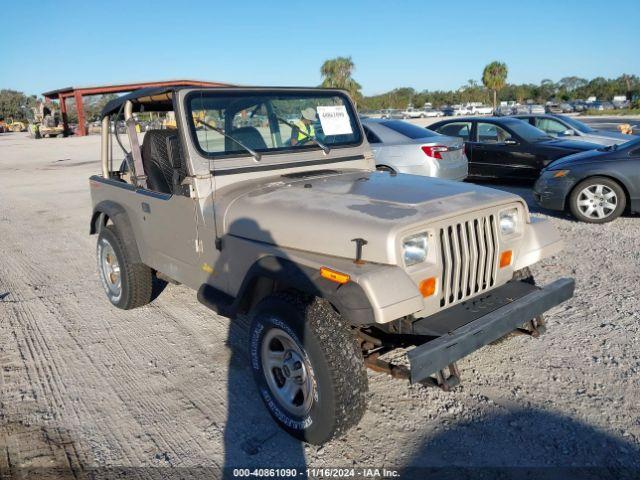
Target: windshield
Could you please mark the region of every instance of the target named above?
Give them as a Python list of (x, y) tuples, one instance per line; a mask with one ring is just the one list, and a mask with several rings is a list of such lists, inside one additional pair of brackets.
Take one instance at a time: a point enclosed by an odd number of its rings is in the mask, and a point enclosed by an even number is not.
[(394, 131), (412, 139), (417, 139), (431, 137), (438, 135), (438, 134), (427, 129), (410, 123), (398, 120), (389, 120), (380, 122), (384, 126)]
[(584, 123), (583, 123), (570, 117), (562, 115), (559, 115), (558, 118), (562, 119), (566, 123), (570, 125), (573, 128), (583, 133), (588, 133), (596, 131)]
[(359, 125), (350, 103), (344, 94), (333, 92), (261, 92), (257, 93), (237, 92), (216, 92), (204, 91), (188, 94), (186, 101), (192, 132), (200, 151), (208, 156), (234, 156), (251, 154), (248, 150), (261, 153), (315, 149), (323, 149), (360, 144), (362, 140)]
[(512, 121), (505, 123), (505, 125), (524, 140), (528, 142), (534, 142), (552, 139), (554, 138), (550, 136), (543, 131), (531, 125), (525, 121), (519, 120), (517, 121)]

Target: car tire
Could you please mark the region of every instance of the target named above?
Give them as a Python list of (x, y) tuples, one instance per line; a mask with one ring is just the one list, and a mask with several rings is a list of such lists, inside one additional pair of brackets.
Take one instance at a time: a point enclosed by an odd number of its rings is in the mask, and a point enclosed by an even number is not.
[(573, 216), (578, 220), (583, 222), (600, 224), (609, 222), (619, 217), (624, 211), (626, 207), (626, 194), (622, 187), (615, 181), (609, 178), (596, 176), (584, 180), (574, 187), (569, 197), (569, 208)]
[(150, 303), (154, 293), (154, 274), (151, 268), (144, 264), (131, 261), (132, 252), (128, 252), (114, 225), (106, 225), (101, 228), (98, 238), (96, 251), (99, 275), (108, 298), (113, 305), (124, 310), (136, 308)]
[(268, 296), (258, 304), (252, 315), (250, 331), (250, 351), (251, 365), (259, 393), (268, 411), (278, 425), (295, 438), (313, 444), (322, 444), (342, 434), (359, 422), (366, 409), (366, 394), (368, 390), (368, 382), (361, 351), (349, 326), (326, 300), (291, 292), (280, 292)]

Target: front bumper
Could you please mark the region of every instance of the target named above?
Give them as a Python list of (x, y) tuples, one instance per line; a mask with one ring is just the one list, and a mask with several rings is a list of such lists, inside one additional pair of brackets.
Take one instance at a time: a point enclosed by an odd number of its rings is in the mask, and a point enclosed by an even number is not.
[(438, 337), (418, 346), (407, 353), (410, 366), (410, 379), (412, 383), (420, 382), (441, 371), (465, 356), (518, 328), (528, 321), (537, 317), (553, 307), (571, 298), (574, 291), (574, 279), (562, 278), (543, 288), (536, 287), (524, 282), (512, 281), (484, 295), (444, 311), (437, 315), (417, 320), (413, 324), (413, 335)]
[(569, 176), (560, 178), (553, 178), (554, 171), (546, 172), (543, 171), (541, 175), (534, 185), (533, 196), (535, 201), (542, 207), (551, 210), (564, 210), (566, 201), (572, 187), (575, 183), (573, 179)]

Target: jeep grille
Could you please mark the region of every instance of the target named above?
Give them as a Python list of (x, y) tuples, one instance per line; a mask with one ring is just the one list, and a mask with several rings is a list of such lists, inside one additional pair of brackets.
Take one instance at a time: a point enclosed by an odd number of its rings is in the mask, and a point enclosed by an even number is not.
[(492, 287), (496, 282), (498, 249), (496, 220), (494, 215), (489, 215), (441, 228), (439, 233), (443, 265), (443, 269), (441, 281), (440, 306), (444, 307), (458, 302)]

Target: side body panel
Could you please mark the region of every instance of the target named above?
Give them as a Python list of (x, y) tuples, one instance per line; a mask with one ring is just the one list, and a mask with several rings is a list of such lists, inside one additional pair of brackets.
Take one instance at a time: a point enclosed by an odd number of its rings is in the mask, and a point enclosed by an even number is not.
[[(117, 181), (95, 176), (90, 179), (91, 193), (95, 214), (107, 209), (103, 205), (116, 205), (128, 222), (128, 227), (132, 232), (141, 261), (147, 265), (192, 288), (198, 288), (208, 277), (207, 268), (202, 265), (213, 263), (217, 252), (213, 245), (213, 236), (203, 234), (206, 228), (196, 204), (197, 200), (177, 195), (168, 195), (141, 189), (135, 189), (132, 185)], [(124, 224), (115, 225), (122, 230)], [(109, 211), (105, 211), (106, 215), (109, 216)]]

